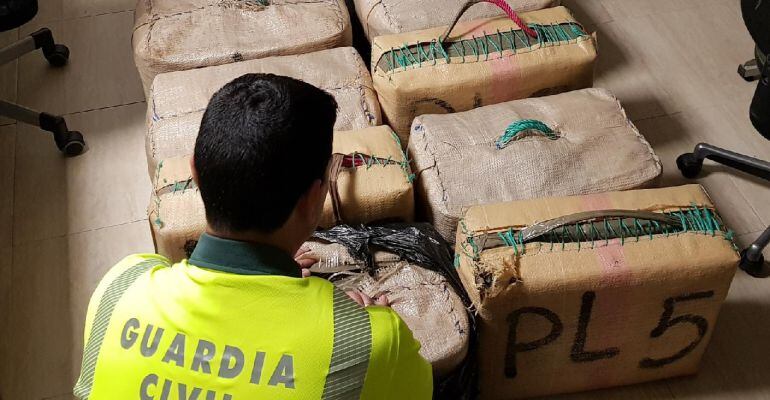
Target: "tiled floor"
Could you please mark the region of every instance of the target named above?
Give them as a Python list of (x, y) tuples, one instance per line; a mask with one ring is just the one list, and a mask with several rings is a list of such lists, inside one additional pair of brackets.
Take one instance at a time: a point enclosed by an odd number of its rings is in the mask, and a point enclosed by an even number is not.
[[(144, 216), (150, 188), (144, 157), (144, 105), (141, 86), (132, 62), (130, 43), (133, 0), (43, 0), (36, 20), (17, 31), (0, 34), (0, 46), (43, 25), (51, 28), (58, 39), (70, 47), (73, 59), (64, 70), (51, 70), (37, 53), (0, 68), (0, 96), (49, 111), (65, 113), (72, 128), (84, 131), (91, 149), (80, 158), (61, 159), (48, 136), (37, 129), (0, 119), (0, 398), (7, 400), (68, 399), (79, 368), (84, 312), (90, 293), (106, 269), (127, 253), (152, 251), (152, 243)], [(737, 65), (751, 57), (753, 45), (740, 17), (738, 0), (564, 0), (582, 21), (599, 32), (600, 56), (596, 85), (614, 90), (664, 162), (664, 185), (684, 184), (674, 164), (675, 156), (703, 140), (770, 160), (770, 142), (756, 134), (746, 116), (754, 85), (743, 82), (735, 73)], [(738, 272), (699, 376), (572, 396), (566, 398), (729, 398), (770, 399), (770, 280), (757, 280)], [(707, 166), (707, 175), (698, 180), (708, 189), (742, 245), (749, 243), (770, 221), (770, 185), (716, 166)]]

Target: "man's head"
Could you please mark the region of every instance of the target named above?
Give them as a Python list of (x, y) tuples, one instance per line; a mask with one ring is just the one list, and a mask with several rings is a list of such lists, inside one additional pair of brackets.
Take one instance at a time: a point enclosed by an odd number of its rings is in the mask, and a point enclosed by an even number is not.
[(331, 95), (311, 85), (295, 79), (269, 74), (246, 74), (227, 84), (213, 95), (203, 116), (193, 158), (194, 170), (205, 208), (210, 230), (233, 235), (250, 234), (269, 235), (282, 230), (309, 234), (317, 225), (326, 195), (325, 175), (332, 150), (333, 127), (336, 119), (336, 102)]

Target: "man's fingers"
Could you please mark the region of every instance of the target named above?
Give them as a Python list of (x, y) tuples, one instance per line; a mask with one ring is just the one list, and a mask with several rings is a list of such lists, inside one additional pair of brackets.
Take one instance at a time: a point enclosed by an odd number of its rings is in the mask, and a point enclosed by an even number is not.
[(374, 299), (366, 294), (353, 290), (355, 291), (347, 291), (346, 294), (358, 304), (364, 307), (374, 305), (385, 306), (389, 306), (390, 304), (388, 297), (386, 295), (382, 295)]
[(387, 296), (386, 295), (382, 295), (378, 297), (375, 303), (376, 305), (385, 306), (387, 306), (386, 307), (390, 305), (390, 302)]
[(370, 306), (374, 304), (374, 302), (371, 297), (363, 293), (360, 293), (360, 295), (363, 301), (365, 307), (366, 306)]
[(310, 251), (310, 249), (306, 247), (300, 247), (302, 248), (298, 249), (294, 256), (296, 258)]
[(311, 276), (311, 272), (310, 270), (306, 268), (302, 268), (301, 271), (301, 276), (304, 278), (310, 277)]
[(313, 265), (319, 261), (317, 259), (308, 257), (309, 258), (304, 258), (294, 260), (298, 263), (298, 264), (300, 268), (305, 269), (309, 268)]
[(361, 293), (360, 293), (356, 291), (347, 291), (346, 294), (354, 301), (361, 306), (365, 306), (364, 303), (362, 296), (361, 298)]
[(319, 262), (318, 257), (306, 253), (312, 251), (308, 248), (302, 246), (295, 254), (294, 258), (297, 263), (301, 269), (306, 269)]

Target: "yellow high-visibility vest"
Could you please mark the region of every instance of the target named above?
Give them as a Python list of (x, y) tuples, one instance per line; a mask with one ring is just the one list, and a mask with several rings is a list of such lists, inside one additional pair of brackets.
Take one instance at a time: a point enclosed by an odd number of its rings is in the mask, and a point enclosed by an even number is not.
[(204, 234), (190, 259), (173, 265), (159, 255), (141, 254), (127, 257), (108, 272), (93, 294), (87, 311), (82, 369), (73, 393), (81, 399), (104, 400), (137, 399), (178, 400), (326, 399), (429, 399), (432, 392), (431, 366), (418, 354), (419, 346), (404, 323), (391, 309), (384, 307), (360, 307), (327, 281), (316, 277), (300, 278), (298, 267), (291, 257), (275, 248), (216, 238)]

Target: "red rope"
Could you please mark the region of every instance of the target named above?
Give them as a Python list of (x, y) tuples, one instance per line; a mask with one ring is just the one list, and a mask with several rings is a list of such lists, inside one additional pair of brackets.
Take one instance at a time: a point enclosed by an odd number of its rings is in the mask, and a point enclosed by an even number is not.
[(514, 10), (512, 10), (508, 3), (504, 0), (479, 0), (481, 1), (491, 3), (496, 5), (504, 11), (510, 19), (520, 27), (522, 31), (526, 33), (529, 37), (537, 38), (538, 35), (536, 31), (529, 27), (525, 24)]

